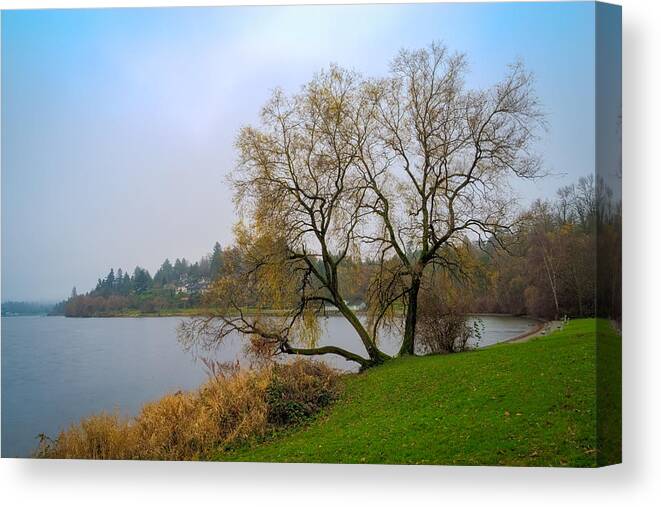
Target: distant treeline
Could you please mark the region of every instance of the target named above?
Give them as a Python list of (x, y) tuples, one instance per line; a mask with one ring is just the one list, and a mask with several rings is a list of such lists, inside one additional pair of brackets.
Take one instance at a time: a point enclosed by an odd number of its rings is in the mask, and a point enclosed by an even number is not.
[(165, 260), (153, 276), (144, 268), (136, 266), (131, 275), (120, 268), (116, 270), (112, 268), (106, 276), (98, 279), (96, 287), (86, 294), (79, 294), (74, 286), (70, 297), (55, 306), (51, 313), (73, 317), (115, 315), (129, 312), (156, 313), (165, 310), (185, 309), (198, 306), (201, 301), (201, 295), (217, 277), (222, 269), (224, 256), (229, 253), (231, 249), (224, 250), (217, 241), (211, 253), (192, 263), (184, 258), (178, 258), (172, 263), (169, 259)]
[[(519, 226), (512, 230), (504, 243), (488, 242), (481, 244), (467, 238), (460, 249), (462, 257), (460, 271), (452, 272), (451, 266), (443, 268), (451, 274), (440, 278), (448, 290), (460, 295), (463, 308), (471, 312), (505, 313), (549, 318), (598, 316), (621, 319), (621, 202), (614, 200), (608, 187), (601, 181), (588, 176), (569, 186), (561, 188), (553, 200), (536, 200), (520, 217)], [(97, 316), (121, 314), (133, 311), (147, 314), (179, 309), (193, 308), (205, 305), (205, 294), (219, 277), (241, 268), (242, 262), (240, 250), (232, 246), (223, 248), (217, 242), (211, 253), (194, 263), (179, 258), (173, 263), (166, 259), (153, 277), (146, 269), (137, 266), (131, 275), (125, 271), (111, 269), (106, 277), (99, 279), (95, 289), (84, 295), (78, 295), (74, 289), (70, 298), (56, 306), (54, 312), (70, 316)], [(379, 264), (357, 257), (342, 264), (338, 276), (346, 291), (347, 303), (354, 305), (369, 304), (370, 283)]]
[(622, 214), (621, 201), (613, 199), (612, 190), (601, 180), (589, 176), (580, 179), (578, 183), (559, 189), (554, 200), (536, 200), (521, 218), (523, 226), (513, 235), (509, 253), (492, 245), (483, 252), (474, 249), (478, 265), (469, 284), (473, 311), (524, 314), (546, 318), (596, 316), (621, 320), (621, 238)]
[(42, 315), (46, 315), (52, 311), (54, 305), (52, 304), (18, 301), (9, 301), (1, 303), (1, 316)]
[[(441, 294), (455, 295), (447, 299), (460, 300), (461, 310), (476, 313), (501, 313), (532, 316), (549, 319), (597, 316), (621, 321), (622, 295), (622, 213), (621, 200), (612, 196), (612, 191), (603, 180), (590, 175), (579, 179), (577, 183), (562, 187), (551, 200), (536, 200), (521, 214), (517, 225), (501, 237), (501, 242), (489, 241), (482, 243), (467, 239), (461, 247), (456, 247), (447, 265), (440, 267), (441, 276), (425, 272), (427, 284), (441, 284)], [(361, 294), (368, 294), (369, 274), (350, 274), (352, 283), (363, 284), (357, 291)]]

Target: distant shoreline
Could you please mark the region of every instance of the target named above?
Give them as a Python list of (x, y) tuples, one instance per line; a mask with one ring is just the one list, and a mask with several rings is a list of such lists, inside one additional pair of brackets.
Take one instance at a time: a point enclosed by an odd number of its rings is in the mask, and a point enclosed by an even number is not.
[[(199, 307), (194, 308), (178, 309), (167, 309), (154, 312), (145, 312), (137, 310), (131, 310), (116, 312), (112, 312), (89, 315), (71, 316), (61, 315), (47, 315), (50, 316), (59, 316), (76, 319), (103, 318), (132, 318), (155, 317), (192, 317), (207, 316), (215, 314), (214, 309)], [(243, 311), (247, 315), (285, 315), (289, 311), (279, 310), (263, 310), (247, 309)]]
[[(45, 315), (40, 316), (56, 317), (57, 316), (76, 319), (105, 318), (124, 318), (193, 317), (208, 316), (214, 312), (213, 309), (208, 308), (194, 307), (196, 308), (163, 310), (156, 312), (144, 312), (137, 310), (132, 310), (85, 316)], [(495, 313), (471, 313), (465, 314), (469, 317), (512, 317), (528, 319), (539, 322), (539, 327), (520, 335), (513, 337), (512, 340), (520, 339), (530, 334), (538, 332), (543, 328), (547, 321), (534, 316), (524, 315), (518, 315), (507, 313)], [(249, 309), (245, 310), (245, 315), (267, 315), (282, 316), (287, 314), (288, 312), (284, 310), (262, 310)], [(326, 313), (332, 315), (340, 314), (338, 311), (327, 311)], [(356, 314), (365, 314), (366, 310), (357, 310)]]

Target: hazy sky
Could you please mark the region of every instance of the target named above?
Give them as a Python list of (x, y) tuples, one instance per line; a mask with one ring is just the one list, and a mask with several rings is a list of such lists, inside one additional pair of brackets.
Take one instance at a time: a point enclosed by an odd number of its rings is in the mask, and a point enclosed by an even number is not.
[(489, 86), (504, 76), (507, 64), (520, 59), (536, 74), (538, 95), (548, 115), (549, 129), (538, 146), (550, 171), (563, 174), (518, 188), (524, 198), (553, 195), (556, 188), (594, 170), (594, 7), (593, 3), (509, 4), (472, 4), (66, 10), (2, 12), (2, 299), (61, 300), (75, 284), (80, 292), (89, 290), (109, 268), (143, 266), (153, 272), (165, 257), (196, 259), (211, 250), (214, 241), (229, 244), (235, 216), (225, 176), (235, 163), (234, 138), (240, 125), (255, 122), (259, 109), (276, 85), (293, 92), (320, 69), (332, 62), (372, 75), (385, 75), (389, 61), (400, 47), (418, 48), (436, 39), (467, 54), (470, 63), (469, 86)]

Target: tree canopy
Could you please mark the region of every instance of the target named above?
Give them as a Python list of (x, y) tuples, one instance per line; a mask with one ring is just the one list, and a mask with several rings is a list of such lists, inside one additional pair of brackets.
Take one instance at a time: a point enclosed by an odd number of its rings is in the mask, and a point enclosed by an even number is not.
[[(404, 314), (404, 340), (399, 354), (414, 353), (418, 294), (428, 269), (461, 270), (461, 246), (468, 236), (500, 245), (517, 224), (515, 203), (507, 187), (511, 177), (532, 178), (540, 174), (541, 163), (531, 150), (534, 137), (544, 120), (533, 91), (533, 79), (520, 63), (510, 67), (501, 81), (484, 90), (471, 90), (465, 86), (466, 56), (449, 52), (443, 45), (436, 44), (416, 51), (403, 50), (393, 59), (389, 76), (372, 79), (334, 65), (316, 76), (293, 96), (277, 89), (261, 111), (261, 125), (242, 128), (236, 143), (240, 161), (233, 175), (236, 206), (243, 216), (235, 231), (242, 262), (226, 270), (209, 293), (208, 302), (218, 311), (183, 325), (182, 338), (186, 344), (216, 345), (235, 330), (249, 336), (253, 348), (272, 353), (315, 354), (334, 353), (367, 367), (389, 358), (378, 348), (378, 334), (381, 324)], [(335, 346), (316, 347), (318, 318), (329, 306), (345, 317), (360, 337), (366, 357)], [(376, 262), (367, 297), (369, 320), (360, 319), (346, 301), (347, 285), (340, 275), (345, 264), (364, 258)], [(248, 303), (281, 309), (279, 316), (257, 317), (243, 312)]]

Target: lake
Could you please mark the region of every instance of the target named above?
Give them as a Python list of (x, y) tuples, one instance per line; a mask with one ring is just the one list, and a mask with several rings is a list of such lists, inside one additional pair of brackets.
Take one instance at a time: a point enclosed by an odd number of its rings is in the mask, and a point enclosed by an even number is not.
[[(65, 427), (94, 412), (118, 410), (123, 414), (134, 415), (145, 402), (156, 399), (169, 392), (196, 388), (208, 377), (204, 365), (181, 347), (177, 340), (176, 329), (181, 317), (145, 318), (104, 318), (78, 319), (59, 317), (8, 317), (1, 320), (2, 403), (1, 424), (2, 457), (26, 457), (38, 444), (37, 436), (42, 432), (54, 438)], [(484, 330), (479, 346), (486, 346), (527, 332), (537, 325), (536, 321), (519, 317), (483, 316)], [(341, 317), (325, 318), (320, 344), (336, 344), (357, 352), (363, 351), (362, 345), (350, 325)], [(223, 349), (207, 356), (220, 361), (232, 361), (243, 358), (240, 337), (234, 336), (224, 343)], [(387, 353), (395, 353), (399, 345), (398, 333), (385, 333), (379, 346)], [(340, 369), (355, 369), (353, 365), (336, 356), (326, 356), (323, 360)]]

